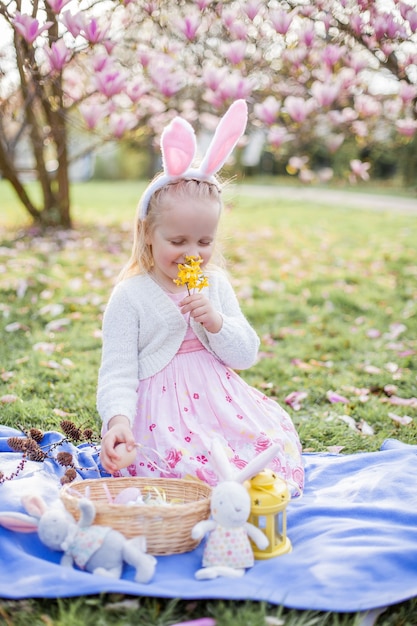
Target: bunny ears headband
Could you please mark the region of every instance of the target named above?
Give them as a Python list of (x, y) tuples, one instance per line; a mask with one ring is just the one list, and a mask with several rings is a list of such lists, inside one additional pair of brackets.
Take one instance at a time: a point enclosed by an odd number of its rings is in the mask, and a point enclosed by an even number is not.
[(197, 146), (195, 133), (191, 125), (185, 120), (176, 116), (164, 130), (161, 136), (161, 146), (163, 169), (163, 173), (150, 183), (143, 193), (139, 205), (139, 219), (143, 220), (147, 215), (150, 199), (155, 192), (170, 183), (180, 179), (206, 181), (216, 183), (215, 175), (223, 166), (245, 130), (247, 122), (247, 106), (245, 100), (239, 99), (232, 104), (219, 123), (204, 159), (198, 168), (192, 168), (191, 165), (195, 157)]

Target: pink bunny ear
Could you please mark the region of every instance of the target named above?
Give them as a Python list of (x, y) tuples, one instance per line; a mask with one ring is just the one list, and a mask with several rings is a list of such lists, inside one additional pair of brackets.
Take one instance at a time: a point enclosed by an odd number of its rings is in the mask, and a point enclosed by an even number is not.
[(40, 518), (46, 511), (47, 507), (43, 499), (39, 496), (34, 495), (32, 496), (28, 495), (22, 497), (22, 503), (28, 513), (36, 518)]
[(171, 122), (164, 130), (161, 136), (161, 147), (164, 170), (165, 174), (171, 177), (178, 177), (185, 173), (190, 166), (195, 156), (196, 150), (196, 140), (194, 131), (190, 124), (182, 118), (176, 117)]
[(244, 99), (240, 99), (233, 103), (218, 124), (215, 134), (204, 159), (199, 168), (200, 172), (208, 176), (212, 175), (219, 171), (226, 161), (240, 138), (244, 133), (247, 122), (247, 105)]
[(14, 532), (29, 533), (35, 532), (38, 530), (38, 526), (37, 519), (33, 517), (21, 513), (13, 512), (0, 513), (0, 525), (9, 530), (16, 531)]

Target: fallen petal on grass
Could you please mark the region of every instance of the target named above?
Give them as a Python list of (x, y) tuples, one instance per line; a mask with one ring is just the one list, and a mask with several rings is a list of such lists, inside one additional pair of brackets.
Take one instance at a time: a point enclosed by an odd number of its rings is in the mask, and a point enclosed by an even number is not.
[(19, 400), (20, 399), (16, 396), (11, 394), (6, 394), (0, 397), (0, 402), (4, 404), (10, 404), (15, 402)]
[(294, 391), (287, 395), (285, 399), (285, 403), (287, 404), (296, 411), (298, 411), (301, 407), (301, 402), (307, 398), (308, 394), (307, 392), (298, 391)]
[(332, 403), (341, 403), (348, 404), (349, 400), (345, 397), (341, 395), (336, 392), (330, 390), (326, 393), (326, 397), (329, 402)]
[(392, 420), (400, 424), (401, 425), (406, 425), (410, 424), (413, 420), (413, 418), (407, 415), (402, 416), (395, 414), (397, 413), (389, 412), (388, 415)]

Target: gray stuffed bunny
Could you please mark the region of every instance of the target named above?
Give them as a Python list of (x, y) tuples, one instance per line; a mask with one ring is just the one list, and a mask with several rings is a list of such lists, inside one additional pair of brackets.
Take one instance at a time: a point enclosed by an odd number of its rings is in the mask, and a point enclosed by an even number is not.
[(79, 500), (80, 518), (77, 523), (72, 515), (63, 508), (49, 508), (39, 496), (22, 497), (23, 504), (29, 515), (15, 512), (0, 513), (0, 526), (19, 532), (37, 532), (42, 543), (52, 550), (65, 552), (60, 560), (62, 565), (71, 567), (75, 564), (80, 568), (92, 573), (117, 578), (121, 576), (124, 562), (134, 567), (136, 571), (135, 580), (140, 583), (148, 583), (153, 576), (157, 562), (154, 556), (146, 554), (146, 537), (138, 537), (128, 540), (119, 532), (109, 527), (94, 525), (95, 511), (94, 504), (86, 498)]

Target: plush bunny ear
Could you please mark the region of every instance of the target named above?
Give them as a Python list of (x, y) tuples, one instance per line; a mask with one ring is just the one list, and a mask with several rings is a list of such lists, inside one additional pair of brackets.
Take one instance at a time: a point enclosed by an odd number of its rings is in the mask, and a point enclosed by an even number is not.
[(277, 444), (272, 445), (254, 458), (242, 469), (238, 471), (232, 466), (228, 458), (222, 442), (218, 439), (214, 439), (211, 444), (211, 460), (212, 466), (220, 481), (234, 481), (242, 483), (265, 469), (273, 458), (279, 454), (280, 446)]
[(235, 473), (231, 465), (226, 453), (223, 445), (221, 441), (217, 439), (214, 439), (211, 444), (211, 461), (213, 469), (220, 481), (233, 480)]
[(196, 150), (196, 139), (194, 131), (190, 124), (185, 120), (176, 116), (164, 130), (161, 136), (161, 147), (164, 171), (167, 176), (174, 177), (179, 177), (185, 173), (189, 168), (195, 156)]
[(34, 517), (20, 513), (16, 512), (7, 512), (5, 513), (0, 513), (0, 525), (9, 530), (16, 531), (14, 532), (29, 533), (36, 532), (38, 529), (38, 520)]
[(200, 172), (207, 176), (211, 176), (221, 169), (245, 130), (247, 122), (247, 105), (244, 99), (240, 99), (233, 103), (218, 124), (215, 134), (204, 159), (199, 168)]
[(273, 458), (279, 454), (280, 447), (278, 444), (274, 444), (262, 452), (253, 459), (241, 470), (236, 474), (234, 478), (240, 483), (251, 478), (266, 468)]
[(28, 513), (36, 518), (40, 518), (47, 510), (47, 506), (43, 499), (39, 496), (34, 495), (32, 496), (28, 495), (22, 497), (22, 503)]

